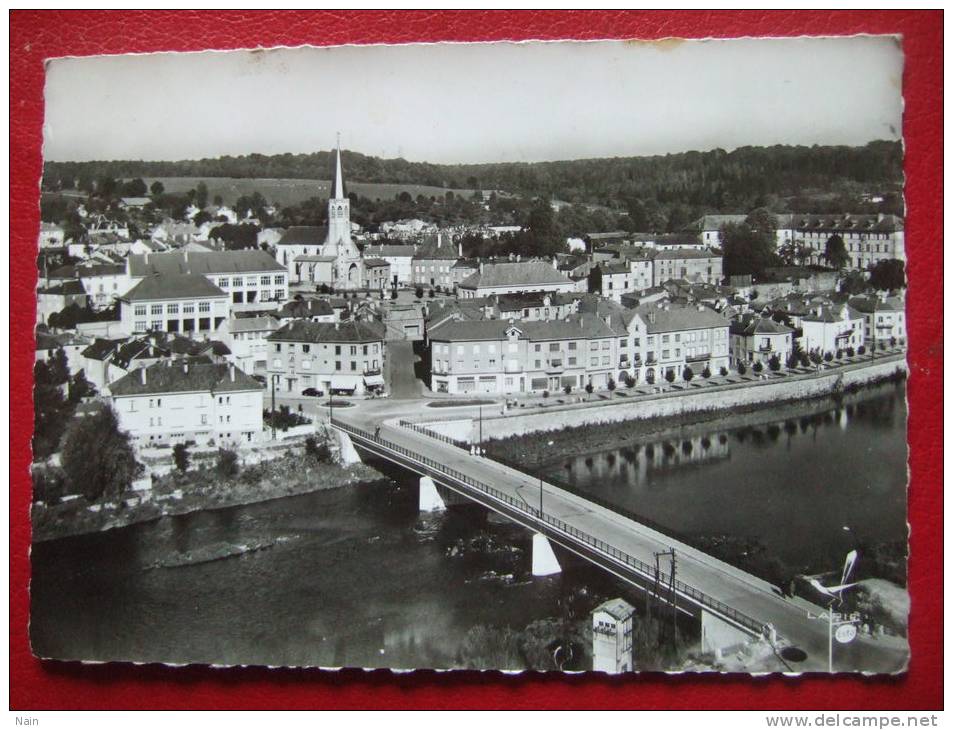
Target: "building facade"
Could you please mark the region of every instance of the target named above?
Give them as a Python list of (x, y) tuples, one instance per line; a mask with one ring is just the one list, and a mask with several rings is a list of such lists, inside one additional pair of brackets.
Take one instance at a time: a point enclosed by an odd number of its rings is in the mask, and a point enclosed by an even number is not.
[(209, 337), (229, 318), (231, 303), (228, 294), (210, 282), (206, 277), (196, 274), (160, 274), (142, 279), (120, 299), (120, 319), (122, 331), (128, 334), (155, 332), (180, 333), (189, 337)]
[(516, 260), (496, 263), (480, 263), (479, 270), (458, 284), (458, 296), (462, 298), (473, 298), (529, 292), (572, 292), (576, 290), (575, 283), (548, 261), (532, 260), (527, 261)]
[(793, 329), (771, 319), (754, 315), (748, 315), (732, 322), (730, 326), (731, 352), (733, 364), (744, 363), (749, 366), (759, 361), (767, 367), (772, 357), (776, 357), (781, 366), (785, 366), (790, 358), (793, 346)]
[(303, 321), (291, 321), (269, 336), (267, 374), (276, 391), (296, 395), (310, 388), (324, 392), (340, 392), (357, 395), (378, 391), (384, 388), (383, 370), (385, 355), (385, 329), (380, 323), (352, 321), (328, 323)]
[(232, 365), (192, 363), (187, 360), (176, 361), (166, 360), (131, 372), (109, 385), (108, 390), (121, 427), (142, 445), (172, 444), (189, 441), (201, 444), (236, 445), (252, 442), (262, 437), (263, 385)]
[(840, 305), (818, 305), (809, 313), (801, 317), (800, 324), (802, 330), (801, 347), (805, 352), (832, 353), (849, 348), (858, 348), (864, 344), (864, 316), (845, 303)]
[(895, 297), (882, 296), (855, 297), (849, 300), (850, 307), (861, 314), (864, 320), (864, 338), (867, 343), (876, 346), (883, 344), (894, 344), (905, 345), (907, 337), (903, 298)]

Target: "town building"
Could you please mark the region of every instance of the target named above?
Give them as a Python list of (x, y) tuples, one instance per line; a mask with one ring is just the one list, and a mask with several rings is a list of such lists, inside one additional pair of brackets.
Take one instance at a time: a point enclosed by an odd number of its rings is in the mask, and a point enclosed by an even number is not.
[(77, 280), (67, 280), (51, 286), (42, 286), (37, 289), (37, 323), (47, 323), (50, 315), (60, 312), (71, 306), (86, 307), (88, 302), (88, 295), (81, 282)]
[(864, 337), (867, 344), (877, 346), (884, 344), (891, 345), (898, 344), (902, 345), (906, 343), (906, 328), (903, 299), (899, 297), (891, 297), (885, 295), (875, 296), (854, 297), (849, 300), (849, 306), (863, 316), (864, 322)]
[(412, 262), (412, 282), (414, 286), (433, 288), (439, 287), (447, 291), (453, 291), (455, 282), (452, 268), (459, 258), (458, 252), (451, 243), (444, 240), (443, 232), (438, 232), (434, 240), (418, 246)]
[(653, 258), (653, 277), (652, 286), (658, 286), (670, 279), (682, 279), (695, 283), (699, 282), (715, 284), (720, 284), (723, 277), (722, 256), (709, 250), (700, 250), (680, 248), (656, 251)]
[(76, 266), (76, 273), (88, 296), (91, 306), (95, 309), (100, 310), (112, 306), (120, 296), (130, 289), (131, 281), (124, 263), (85, 263)]
[(296, 298), (285, 303), (274, 315), (281, 325), (297, 319), (319, 322), (332, 322), (340, 320), (344, 311), (348, 311), (345, 300), (333, 300), (341, 303), (339, 308), (333, 307), (331, 301), (323, 298), (300, 298)]
[(246, 373), (258, 375), (265, 375), (269, 349), (268, 337), (280, 328), (280, 323), (275, 317), (268, 315), (250, 317), (230, 318), (221, 324), (216, 333), (217, 337), (230, 348), (234, 364)]
[(157, 331), (183, 334), (190, 337), (209, 337), (229, 317), (231, 304), (228, 294), (200, 274), (155, 274), (143, 278), (120, 299), (120, 318), (122, 330), (129, 334)]
[(269, 349), (267, 373), (277, 392), (296, 394), (311, 388), (326, 392), (341, 392), (358, 395), (384, 388), (382, 373), (385, 354), (385, 332), (382, 323), (350, 321), (329, 323), (296, 320), (285, 325), (268, 337)]
[(167, 360), (133, 370), (107, 387), (121, 427), (142, 445), (174, 444), (191, 441), (204, 445), (238, 445), (255, 441), (262, 436), (263, 385), (233, 365), (212, 363), (195, 363), (185, 359), (179, 361)]
[(904, 222), (898, 215), (882, 214), (853, 214), (831, 215), (807, 214), (779, 214), (777, 235), (779, 249), (793, 243), (804, 247), (807, 255), (803, 263), (818, 265), (827, 263), (824, 257), (827, 241), (836, 234), (843, 240), (849, 261), (847, 269), (864, 270), (879, 262), (892, 259), (905, 261)]
[(383, 244), (379, 245), (367, 245), (363, 251), (364, 258), (382, 259), (390, 265), (391, 282), (393, 286), (410, 286), (413, 282), (413, 260), (416, 250), (415, 245), (403, 244)]
[(710, 248), (721, 247), (722, 243), (720, 235), (721, 228), (728, 224), (737, 224), (744, 223), (747, 219), (747, 214), (716, 214), (703, 216), (687, 226), (686, 231), (696, 234), (702, 243)]
[(750, 313), (730, 323), (730, 342), (732, 361), (735, 366), (742, 362), (749, 366), (759, 361), (767, 368), (773, 356), (781, 366), (785, 367), (792, 353), (794, 329), (774, 321), (770, 318)]
[(521, 261), (518, 256), (515, 260), (496, 263), (480, 263), (479, 270), (458, 284), (458, 296), (462, 298), (473, 298), (527, 292), (540, 292), (544, 291), (569, 293), (576, 290), (575, 283), (564, 274), (556, 269), (554, 264), (548, 261), (534, 260)]
[(38, 246), (40, 250), (51, 248), (60, 248), (65, 246), (65, 230), (62, 226), (44, 221), (40, 223), (40, 230), (38, 242)]
[(598, 315), (571, 315), (563, 320), (546, 320), (512, 322), (505, 320), (466, 320), (454, 318), (428, 330), (431, 360), (431, 387), (435, 392), (457, 394), (474, 393), (501, 393), (558, 392), (564, 388), (581, 389), (590, 384), (597, 389), (605, 388), (618, 365), (618, 336), (625, 333), (621, 321), (614, 327)]
[(383, 291), (391, 287), (390, 265), (386, 260), (378, 258), (364, 258), (363, 261), (365, 281), (365, 288), (374, 291)]
[(127, 259), (127, 269), (132, 286), (153, 275), (201, 275), (227, 295), (234, 310), (240, 311), (248, 306), (267, 302), (276, 305), (288, 298), (288, 283), (286, 270), (269, 253), (259, 250), (250, 249), (246, 250), (198, 252), (185, 250), (154, 254), (130, 255)]
[(864, 316), (847, 304), (832, 304), (828, 305), (818, 305), (800, 319), (800, 326), (802, 331), (801, 346), (805, 352), (829, 353), (833, 354), (849, 348), (857, 348), (864, 344)]

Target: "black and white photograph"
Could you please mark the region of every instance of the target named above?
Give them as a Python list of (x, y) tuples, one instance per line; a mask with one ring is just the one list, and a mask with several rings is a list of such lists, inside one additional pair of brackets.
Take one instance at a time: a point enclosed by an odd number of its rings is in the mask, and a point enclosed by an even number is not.
[(908, 668), (907, 369), (902, 43), (898, 35), (833, 38), (408, 44), (62, 57), (46, 64), (35, 333), (30, 639), (33, 655), (47, 660), (184, 665), (626, 673), (899, 674)]

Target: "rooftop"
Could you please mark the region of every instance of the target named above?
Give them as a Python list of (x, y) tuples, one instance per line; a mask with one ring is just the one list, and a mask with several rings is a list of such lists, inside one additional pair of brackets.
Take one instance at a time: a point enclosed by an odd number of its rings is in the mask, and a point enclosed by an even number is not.
[(223, 298), (227, 296), (223, 291), (199, 274), (173, 274), (167, 275), (155, 274), (144, 278), (120, 299), (130, 302), (141, 301), (151, 301), (173, 299), (204, 298)]
[(254, 249), (233, 251), (186, 252), (180, 251), (149, 254), (132, 254), (127, 258), (129, 275), (136, 278), (157, 274), (196, 274), (207, 275), (241, 273), (276, 272), (286, 272), (285, 268), (266, 252)]
[(554, 284), (569, 284), (571, 280), (562, 273), (558, 271), (547, 261), (515, 261), (509, 262), (483, 264), (480, 268), (461, 282), (459, 287), (469, 289), (510, 286), (534, 286)]
[(323, 245), (327, 237), (327, 226), (292, 226), (287, 229), (275, 245), (279, 246), (298, 245)]
[(314, 322), (306, 320), (295, 320), (283, 326), (277, 331), (268, 336), (267, 340), (284, 342), (323, 343), (353, 343), (376, 342), (383, 340), (385, 336), (385, 327), (380, 323), (374, 322), (351, 321), (330, 323), (324, 322)]
[(145, 379), (139, 369), (131, 371), (108, 387), (113, 396), (126, 396), (209, 391), (213, 393), (243, 391), (257, 391), (263, 389), (263, 385), (239, 369), (227, 364), (164, 360), (145, 368)]

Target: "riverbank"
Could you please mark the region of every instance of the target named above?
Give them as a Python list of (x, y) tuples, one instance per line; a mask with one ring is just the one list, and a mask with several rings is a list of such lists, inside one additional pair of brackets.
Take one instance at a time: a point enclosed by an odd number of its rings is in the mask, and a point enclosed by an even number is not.
[(219, 474), (213, 466), (204, 466), (181, 473), (176, 471), (153, 478), (150, 489), (129, 491), (118, 501), (103, 500), (90, 502), (80, 495), (71, 496), (55, 504), (34, 503), (31, 512), (33, 543), (114, 529), (173, 515), (245, 505), (385, 479), (380, 472), (362, 463), (345, 466), (317, 459), (300, 451), (290, 451), (281, 457), (248, 466), (240, 466), (236, 475), (226, 477)]
[[(791, 399), (770, 404), (755, 403), (701, 411), (690, 411), (652, 418), (634, 417), (628, 420), (567, 426), (560, 430), (538, 430), (484, 440), (484, 445), (488, 457), (529, 473), (537, 474), (553, 463), (569, 457), (582, 456), (598, 451), (641, 444), (648, 441), (679, 440), (693, 437), (711, 430), (714, 424), (720, 430), (730, 430), (790, 421), (799, 426), (801, 419), (818, 417), (836, 408), (851, 408), (872, 389), (890, 383), (901, 388), (905, 377), (890, 375), (869, 383), (862, 388), (851, 388), (852, 392), (819, 395), (808, 399)], [(487, 432), (493, 433), (494, 429), (488, 427)]]

